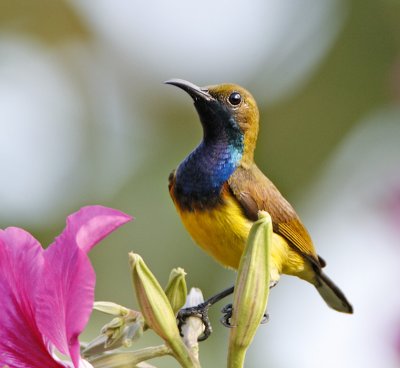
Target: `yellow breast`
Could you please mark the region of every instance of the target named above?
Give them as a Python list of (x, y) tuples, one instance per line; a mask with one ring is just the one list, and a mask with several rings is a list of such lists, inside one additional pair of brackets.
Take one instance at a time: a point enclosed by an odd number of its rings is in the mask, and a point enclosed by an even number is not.
[(238, 204), (231, 198), (226, 198), (225, 204), (219, 205), (215, 208), (208, 210), (181, 211), (177, 205), (177, 208), (183, 223), (193, 239), (198, 245), (219, 262), (225, 266), (237, 269), (252, 222), (244, 218), (241, 210)]
[[(236, 199), (230, 196), (224, 196), (224, 203), (219, 205), (212, 209), (202, 210), (198, 209), (193, 211), (181, 210), (178, 205), (176, 207), (184, 225), (195, 242), (207, 253), (213, 257), (224, 266), (236, 269), (238, 268), (241, 256), (245, 246), (250, 229), (253, 223), (244, 216), (241, 208)], [(271, 253), (271, 280), (278, 281), (281, 273), (294, 275), (308, 279), (310, 270), (303, 257), (293, 250), (282, 236), (273, 233), (273, 239)]]

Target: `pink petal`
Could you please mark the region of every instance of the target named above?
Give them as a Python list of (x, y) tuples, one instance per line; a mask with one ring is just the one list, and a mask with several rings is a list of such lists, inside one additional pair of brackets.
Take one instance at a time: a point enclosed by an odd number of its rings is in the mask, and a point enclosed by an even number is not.
[(53, 360), (47, 349), (46, 345), (35, 321), (35, 308), (33, 300), (43, 266), (43, 250), (40, 244), (28, 233), (21, 229), (15, 228), (0, 230), (0, 341), (0, 367), (7, 365), (12, 368), (58, 368), (63, 366)]
[(131, 217), (113, 209), (100, 206), (88, 206), (69, 216), (65, 230), (45, 252), (45, 260), (44, 275), (51, 275), (51, 277), (43, 278), (38, 291), (37, 321), (41, 331), (57, 348), (61, 353), (70, 356), (75, 367), (79, 367), (79, 346), (78, 337), (85, 327), (91, 314), (94, 298), (95, 274), (86, 253), (103, 238), (123, 224), (131, 220)]
[(80, 358), (78, 337), (86, 325), (92, 310), (94, 298), (95, 274), (89, 259), (84, 251), (77, 246), (73, 247), (59, 243), (45, 250), (45, 259), (44, 276), (37, 292), (37, 323), (43, 335), (63, 354), (71, 357), (75, 367), (78, 367)]
[(79, 247), (87, 253), (101, 240), (122, 225), (132, 220), (132, 217), (117, 210), (98, 205), (94, 206), (87, 206), (82, 208), (67, 218), (67, 223), (66, 227), (60, 236), (55, 241), (67, 242), (70, 243), (71, 241), (76, 242)]

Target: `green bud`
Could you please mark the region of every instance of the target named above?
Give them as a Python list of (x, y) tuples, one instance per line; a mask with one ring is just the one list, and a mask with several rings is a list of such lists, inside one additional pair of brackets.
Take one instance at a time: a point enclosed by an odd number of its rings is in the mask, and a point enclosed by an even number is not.
[(101, 328), (101, 336), (97, 337), (88, 344), (83, 351), (85, 356), (89, 356), (101, 353), (111, 349), (116, 349), (122, 346), (131, 345), (133, 341), (139, 338), (143, 333), (145, 326), (144, 319), (141, 313), (121, 306), (115, 303), (109, 302), (95, 302), (94, 309), (98, 310), (104, 313), (117, 316)]
[(176, 322), (176, 318), (171, 306), (166, 295), (155, 277), (139, 255), (133, 253), (129, 253), (129, 260), (132, 273), (132, 279), (138, 301), (143, 315), (148, 326), (156, 332), (166, 343), (171, 349), (174, 356), (183, 367), (199, 367), (199, 364), (189, 352), (182, 340), (179, 333)]
[(94, 303), (93, 309), (97, 310), (106, 314), (108, 314), (116, 316), (124, 316), (128, 314), (130, 310), (127, 308), (115, 303), (106, 301), (99, 301)]
[(133, 342), (142, 336), (143, 332), (144, 321), (142, 317), (137, 319), (134, 323), (130, 322), (128, 323), (120, 318), (121, 321), (112, 321), (103, 327), (101, 332), (102, 334), (88, 343), (82, 351), (82, 353), (85, 358), (98, 355), (110, 350), (114, 350), (123, 347), (131, 346)]
[(114, 330), (124, 325), (124, 321), (123, 318), (117, 317), (116, 317), (108, 323), (102, 328), (101, 333), (104, 334), (109, 330)]
[(144, 327), (144, 320), (142, 315), (140, 312), (134, 311), (118, 305), (114, 303), (104, 302), (98, 302), (97, 309), (109, 314), (118, 315), (104, 326), (101, 330), (101, 334), (105, 335), (107, 338), (104, 346), (106, 349), (115, 346), (115, 348), (124, 345), (123, 341), (126, 337), (126, 333), (129, 326), (137, 326), (137, 330), (139, 327), (142, 334)]
[(259, 220), (253, 224), (248, 237), (247, 244), (241, 259), (234, 291), (233, 310), (231, 322), (233, 327), (230, 332), (228, 359), (228, 368), (234, 368), (243, 367), (246, 352), (256, 332), (263, 317), (267, 304), (269, 290), (270, 272), (269, 274), (270, 251), (272, 240), (272, 221), (270, 215), (266, 212), (259, 212)]
[(113, 346), (121, 337), (125, 328), (125, 321), (123, 318), (119, 317), (115, 317), (115, 318), (105, 325), (101, 330), (101, 334), (106, 335), (107, 339), (104, 345), (106, 349), (107, 348)]
[(185, 277), (186, 273), (183, 269), (178, 267), (173, 269), (170, 274), (168, 283), (165, 289), (165, 293), (170, 303), (172, 308), (175, 315), (182, 308), (186, 301), (187, 287)]

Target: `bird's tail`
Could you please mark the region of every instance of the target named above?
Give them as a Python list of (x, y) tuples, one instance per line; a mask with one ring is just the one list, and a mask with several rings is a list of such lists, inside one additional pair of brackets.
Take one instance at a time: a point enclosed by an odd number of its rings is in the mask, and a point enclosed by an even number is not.
[(316, 273), (316, 278), (314, 284), (317, 290), (328, 306), (337, 311), (350, 314), (353, 313), (353, 308), (346, 298), (342, 291), (321, 271)]

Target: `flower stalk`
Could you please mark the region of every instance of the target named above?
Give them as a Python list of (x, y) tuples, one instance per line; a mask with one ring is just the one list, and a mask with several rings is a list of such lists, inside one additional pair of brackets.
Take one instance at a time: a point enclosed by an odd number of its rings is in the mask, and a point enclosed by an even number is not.
[(165, 344), (153, 347), (149, 347), (137, 350), (133, 352), (107, 352), (101, 355), (88, 360), (92, 364), (94, 368), (117, 368), (136, 367), (139, 363), (147, 361), (147, 360), (168, 355), (173, 355), (171, 349), (167, 346)]

